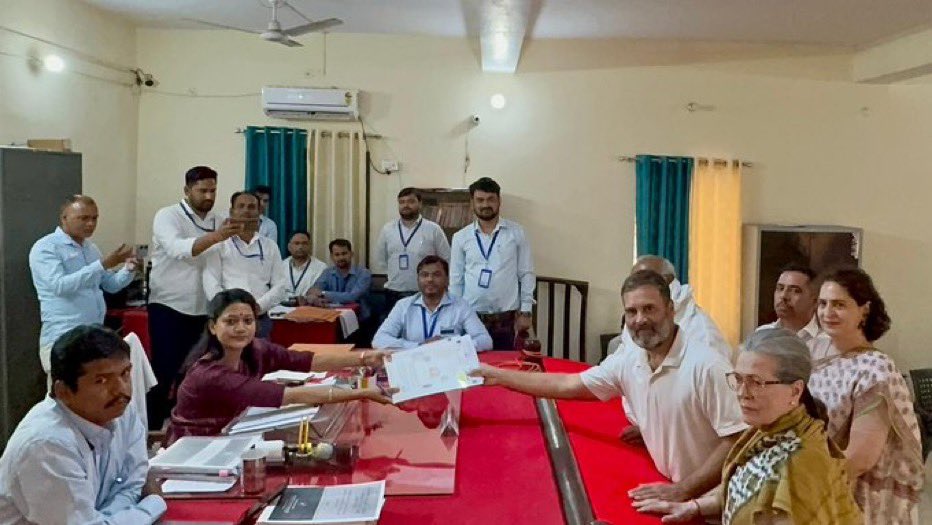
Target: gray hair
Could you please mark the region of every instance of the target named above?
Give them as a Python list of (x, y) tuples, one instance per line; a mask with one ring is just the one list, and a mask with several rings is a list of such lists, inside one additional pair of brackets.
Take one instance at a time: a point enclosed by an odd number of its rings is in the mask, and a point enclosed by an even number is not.
[(800, 380), (806, 383), (811, 375), (812, 367), (812, 361), (811, 354), (807, 346), (797, 335), (790, 331), (782, 328), (767, 328), (755, 331), (744, 343), (744, 351), (753, 352), (771, 357), (777, 364), (777, 376), (780, 381), (790, 382)]
[(675, 267), (672, 262), (665, 258), (655, 255), (642, 255), (636, 259), (634, 267), (642, 264), (659, 266), (659, 273), (664, 277), (675, 279), (677, 278)]
[(824, 405), (812, 397), (807, 385), (813, 368), (811, 354), (809, 348), (797, 335), (790, 331), (782, 328), (768, 328), (755, 331), (745, 342), (743, 346), (745, 352), (752, 352), (772, 358), (777, 364), (776, 376), (780, 381), (790, 384), (798, 380), (803, 382), (804, 387), (800, 400), (811, 417), (827, 422), (827, 415)]

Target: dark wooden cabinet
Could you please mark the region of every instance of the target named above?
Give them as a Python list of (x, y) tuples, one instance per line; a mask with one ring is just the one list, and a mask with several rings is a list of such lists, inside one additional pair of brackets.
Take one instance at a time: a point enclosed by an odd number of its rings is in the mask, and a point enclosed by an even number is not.
[(40, 323), (39, 307), (29, 268), (28, 255), (35, 241), (54, 230), (59, 223), (59, 207), (69, 195), (82, 193), (82, 156), (78, 153), (48, 152), (22, 148), (0, 148), (0, 449), (4, 448), (9, 437), (26, 412), (46, 395), (46, 379), (40, 364), (38, 354)]

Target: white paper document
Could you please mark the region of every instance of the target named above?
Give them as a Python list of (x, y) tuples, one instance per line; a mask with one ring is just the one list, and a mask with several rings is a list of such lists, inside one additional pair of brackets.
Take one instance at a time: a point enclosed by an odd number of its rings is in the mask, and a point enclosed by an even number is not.
[(356, 313), (351, 309), (336, 308), (341, 313), (339, 318), (342, 331), (344, 339), (348, 337), (359, 329), (359, 322)]
[(241, 418), (229, 428), (228, 434), (232, 435), (263, 432), (297, 425), (305, 418), (311, 419), (319, 411), (319, 407), (303, 405), (290, 405), (282, 408), (249, 407)]
[(297, 307), (289, 307), (280, 305), (276, 305), (268, 310), (268, 315), (273, 318), (284, 318), (288, 314), (295, 310)]
[(225, 492), (231, 488), (238, 482), (238, 478), (233, 477), (227, 480), (221, 481), (193, 481), (169, 479), (164, 482), (161, 488), (162, 492), (166, 494), (185, 493), (214, 493)]
[(168, 448), (150, 460), (150, 469), (157, 473), (196, 474), (202, 474), (214, 476), (233, 476), (239, 471), (242, 453), (251, 448), (261, 440), (254, 436), (244, 436), (242, 437), (182, 437)]
[(327, 374), (326, 372), (301, 372), (286, 370), (279, 370), (265, 374), (262, 378), (262, 381), (268, 381), (275, 382), (279, 381), (286, 382), (305, 382), (311, 380), (320, 380), (325, 378)]
[(384, 502), (385, 480), (375, 482), (321, 487), (301, 486), (289, 486), (283, 493), (277, 504), (266, 508), (259, 517), (257, 524), (272, 524), (289, 525), (312, 524), (368, 523), (378, 521)]
[(393, 403), (397, 403), (444, 392), (463, 389), (482, 384), (483, 378), (468, 377), (468, 373), (480, 367), (473, 340), (467, 335), (444, 339), (408, 350), (393, 353), (385, 366), (390, 386), (400, 390), (392, 396)]

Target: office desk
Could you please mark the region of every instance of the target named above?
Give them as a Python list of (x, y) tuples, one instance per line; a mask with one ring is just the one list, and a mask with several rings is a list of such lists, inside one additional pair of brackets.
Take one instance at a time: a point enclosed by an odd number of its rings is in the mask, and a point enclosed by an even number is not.
[[(296, 343), (323, 344), (331, 344), (343, 342), (342, 329), (339, 320), (332, 322), (316, 322), (300, 323), (282, 319), (274, 319), (270, 340), (287, 348)], [(148, 313), (145, 306), (114, 309), (108, 309), (106, 316), (108, 321), (119, 327), (121, 335), (126, 335), (131, 332), (137, 333), (147, 354), (151, 361), (151, 345), (149, 333)], [(348, 305), (358, 312), (358, 305)]]
[[(383, 525), (457, 525), (461, 524), (504, 525), (534, 524), (543, 525), (565, 523), (560, 498), (533, 398), (497, 387), (467, 389), (462, 395), (462, 409), (459, 420), (460, 431), (455, 458), (455, 487), (452, 494), (416, 495), (389, 495), (379, 523)], [(617, 441), (624, 419), (617, 404), (587, 403), (589, 412), (574, 413), (578, 406), (561, 404), (557, 404), (566, 426), (597, 519), (610, 519), (616, 525), (661, 522), (656, 518), (637, 514), (630, 506), (624, 493), (639, 483), (660, 480), (644, 450), (630, 447)], [(383, 471), (391, 493), (400, 486), (398, 474), (408, 468), (408, 479), (417, 479), (415, 472), (447, 467), (440, 465), (413, 465), (407, 454), (418, 450), (419, 444), (400, 435), (410, 430), (412, 422), (423, 418), (421, 432), (432, 433), (430, 417), (361, 401), (358, 411), (365, 411), (372, 428), (367, 438), (397, 438), (400, 442), (381, 441), (374, 450), (381, 449), (364, 468)], [(164, 519), (191, 522), (206, 521), (235, 523), (257, 500), (206, 500), (169, 500), (169, 509)], [(291, 477), (294, 483), (347, 483), (353, 475), (316, 476), (297, 473)], [(513, 352), (488, 352), (481, 355), (483, 361), (493, 363), (515, 358)], [(586, 366), (548, 359), (545, 366), (573, 371)]]

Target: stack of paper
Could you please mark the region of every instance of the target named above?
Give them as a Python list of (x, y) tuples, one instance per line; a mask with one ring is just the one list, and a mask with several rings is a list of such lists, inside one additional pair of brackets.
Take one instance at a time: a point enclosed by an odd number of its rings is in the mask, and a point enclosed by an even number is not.
[(258, 518), (257, 525), (312, 525), (341, 524), (345, 525), (374, 523), (378, 521), (385, 499), (385, 480), (376, 482), (322, 487), (298, 486), (289, 486), (282, 494), (277, 504), (266, 508)]
[(229, 429), (227, 433), (233, 435), (251, 433), (258, 433), (295, 426), (306, 418), (310, 419), (317, 414), (319, 407), (303, 405), (291, 405), (281, 408), (271, 408), (249, 407), (243, 416), (238, 419)]
[(190, 494), (199, 493), (210, 493), (225, 492), (234, 486), (238, 480), (234, 477), (226, 478), (220, 481), (196, 481), (169, 479), (162, 484), (161, 489), (164, 494), (169, 494), (186, 493)]
[(281, 382), (306, 382), (309, 380), (320, 380), (325, 378), (327, 374), (326, 372), (301, 372), (286, 370), (279, 370), (265, 374), (262, 378), (262, 381)]
[(413, 399), (450, 391), (463, 389), (482, 384), (483, 379), (469, 376), (469, 372), (480, 367), (474, 343), (469, 335), (465, 335), (437, 341), (401, 352), (393, 353), (385, 366), (390, 386), (400, 389), (392, 398), (393, 404)]
[(226, 481), (237, 476), (240, 468), (242, 454), (261, 440), (254, 436), (242, 437), (183, 437), (150, 461), (150, 470), (156, 477), (194, 481)]
[(273, 318), (283, 318), (292, 312), (297, 308), (280, 305), (276, 305), (268, 310), (268, 315)]
[(359, 323), (358, 318), (354, 310), (350, 309), (339, 308), (337, 309), (340, 313), (340, 320), (343, 337), (347, 338), (359, 329)]

